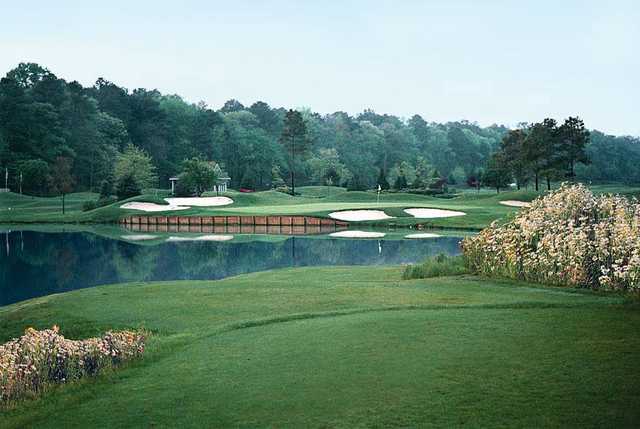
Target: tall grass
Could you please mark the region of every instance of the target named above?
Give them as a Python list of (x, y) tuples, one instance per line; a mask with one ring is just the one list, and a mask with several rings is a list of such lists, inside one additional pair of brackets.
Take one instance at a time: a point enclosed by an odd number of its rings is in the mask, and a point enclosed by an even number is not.
[(460, 256), (448, 256), (444, 254), (440, 254), (435, 257), (430, 258), (419, 264), (408, 265), (404, 270), (403, 275), (403, 280), (412, 279), (427, 278), (458, 275), (463, 274), (467, 272), (463, 258)]
[(145, 337), (143, 333), (130, 331), (108, 332), (100, 338), (91, 338), (83, 340), (69, 340), (60, 335), (57, 325), (51, 329), (39, 331), (29, 327), (22, 336), (0, 345), (0, 407), (5, 407), (21, 399), (34, 396), (42, 392), (47, 386), (69, 382), (90, 376), (95, 376), (106, 369), (115, 367), (124, 362), (141, 356), (144, 351)]

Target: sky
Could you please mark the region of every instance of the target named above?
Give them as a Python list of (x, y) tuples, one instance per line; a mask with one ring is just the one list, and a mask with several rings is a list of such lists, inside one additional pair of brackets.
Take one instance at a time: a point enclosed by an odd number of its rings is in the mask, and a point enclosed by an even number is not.
[(640, 135), (640, 0), (405, 1), (256, 1), (134, 1), (48, 1), (12, 2), (0, 0), (0, 77), (21, 62), (37, 62), (68, 81), (76, 80), (90, 87), (100, 76), (130, 90), (141, 87), (179, 95), (191, 102), (203, 101), (216, 110), (233, 97), (247, 106), (260, 99), (275, 107), (308, 108), (321, 113), (344, 111), (354, 115), (367, 108), (407, 118), (417, 113), (429, 121), (444, 122), (464, 119), (484, 125), (496, 123), (510, 126), (551, 117), (561, 120), (571, 115), (583, 117), (587, 127), (613, 134)]

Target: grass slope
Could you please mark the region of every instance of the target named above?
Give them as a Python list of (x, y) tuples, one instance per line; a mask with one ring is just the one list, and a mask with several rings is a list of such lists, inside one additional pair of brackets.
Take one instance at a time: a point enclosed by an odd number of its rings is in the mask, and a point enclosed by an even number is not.
[(1, 416), (3, 427), (230, 427), (293, 427), (448, 426), (493, 427), (584, 426), (630, 427), (639, 424), (640, 372), (637, 366), (637, 352), (640, 348), (640, 311), (619, 297), (463, 276), (401, 281), (401, 268), (344, 267), (292, 269), (245, 275), (224, 280), (111, 285), (46, 297), (0, 308), (0, 340), (18, 336), (27, 325), (42, 328), (58, 323), (67, 337), (89, 337), (107, 329), (146, 327), (154, 333), (145, 359), (108, 376), (56, 389), (38, 400), (25, 403)]

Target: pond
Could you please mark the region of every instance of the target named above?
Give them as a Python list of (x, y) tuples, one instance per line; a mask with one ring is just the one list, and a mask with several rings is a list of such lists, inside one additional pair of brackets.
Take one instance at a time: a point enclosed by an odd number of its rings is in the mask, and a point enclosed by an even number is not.
[(305, 236), (259, 235), (235, 235), (230, 241), (189, 241), (193, 235), (169, 236), (155, 236), (154, 240), (128, 241), (122, 238), (130, 237), (131, 232), (115, 227), (106, 231), (99, 229), (68, 230), (65, 226), (58, 229), (48, 227), (44, 230), (0, 231), (0, 306), (39, 296), (109, 283), (144, 281), (219, 279), (239, 274), (288, 267), (343, 265), (393, 265), (413, 263), (441, 253), (452, 255), (459, 254), (460, 234), (413, 240), (402, 238), (405, 233), (388, 234), (384, 240), (370, 239), (331, 238), (325, 235)]

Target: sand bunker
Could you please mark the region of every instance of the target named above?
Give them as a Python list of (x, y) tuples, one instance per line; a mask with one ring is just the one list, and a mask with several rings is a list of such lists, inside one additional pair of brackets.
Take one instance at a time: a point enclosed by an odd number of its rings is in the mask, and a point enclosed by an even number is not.
[(135, 235), (137, 234), (134, 234), (130, 235), (125, 235), (121, 236), (122, 239), (134, 241), (151, 240), (156, 238), (158, 237), (154, 235), (142, 234)]
[(197, 197), (175, 198), (164, 198), (168, 203), (173, 206), (188, 206), (207, 207), (222, 206), (231, 204), (234, 202), (231, 198), (222, 196), (224, 197)]
[(174, 242), (197, 241), (225, 241), (232, 240), (234, 237), (231, 235), (205, 235), (201, 236), (192, 237), (184, 236), (171, 236), (165, 241), (170, 242)]
[(387, 234), (379, 232), (372, 232), (353, 230), (348, 230), (346, 231), (341, 231), (328, 234), (332, 237), (345, 238), (382, 238)]
[(131, 202), (121, 205), (120, 208), (127, 209), (139, 210), (147, 212), (157, 212), (164, 211), (185, 210), (191, 208), (192, 206), (205, 207), (211, 207), (228, 205), (233, 203), (233, 199), (226, 197), (189, 197), (185, 198), (165, 198), (164, 200), (168, 202), (168, 205), (163, 205), (145, 202)]
[(515, 200), (503, 200), (505, 201), (500, 201), (500, 204), (507, 206), (514, 207), (530, 207), (532, 203), (528, 202)]
[(411, 209), (405, 209), (404, 212), (416, 218), (426, 219), (431, 218), (444, 218), (448, 217), (463, 216), (467, 213), (456, 211), (439, 209), (423, 208), (413, 208)]
[(361, 221), (382, 220), (394, 218), (391, 216), (389, 216), (381, 210), (347, 210), (343, 211), (333, 212), (329, 214), (330, 217), (336, 219), (346, 221)]
[(432, 233), (416, 233), (412, 234), (408, 234), (403, 238), (412, 239), (419, 239), (434, 238), (441, 237), (441, 235)]
[(120, 206), (120, 208), (124, 209), (139, 210), (147, 212), (159, 212), (164, 211), (185, 210), (191, 207), (182, 206), (162, 205), (153, 203), (143, 202), (129, 202)]

